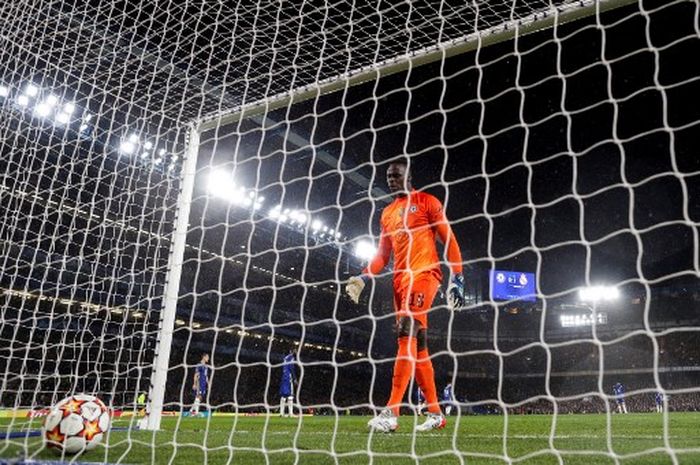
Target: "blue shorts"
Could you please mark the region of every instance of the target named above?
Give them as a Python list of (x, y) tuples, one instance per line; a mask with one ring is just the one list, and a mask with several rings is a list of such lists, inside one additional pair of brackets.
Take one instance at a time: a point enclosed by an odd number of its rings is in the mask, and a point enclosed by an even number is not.
[(207, 390), (207, 386), (205, 385), (200, 385), (198, 389), (193, 389), (193, 394), (195, 397), (200, 396), (198, 397), (204, 398), (206, 396)]
[(292, 397), (293, 395), (293, 385), (291, 380), (283, 380), (280, 386), (280, 391), (279, 389), (280, 397)]

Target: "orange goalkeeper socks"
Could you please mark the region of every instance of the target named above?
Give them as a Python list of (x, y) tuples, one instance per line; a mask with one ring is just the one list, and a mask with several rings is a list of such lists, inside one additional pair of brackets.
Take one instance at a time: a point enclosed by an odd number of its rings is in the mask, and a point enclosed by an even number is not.
[(409, 382), (413, 374), (415, 365), (417, 346), (417, 340), (413, 337), (400, 337), (398, 340), (398, 349), (393, 374), (391, 395), (387, 406), (393, 411), (394, 415), (399, 416), (400, 406)]
[(438, 401), (434, 377), (434, 369), (427, 349), (423, 349), (417, 353), (416, 372), (416, 381), (423, 392), (426, 400), (428, 411), (431, 413), (441, 413), (441, 410)]

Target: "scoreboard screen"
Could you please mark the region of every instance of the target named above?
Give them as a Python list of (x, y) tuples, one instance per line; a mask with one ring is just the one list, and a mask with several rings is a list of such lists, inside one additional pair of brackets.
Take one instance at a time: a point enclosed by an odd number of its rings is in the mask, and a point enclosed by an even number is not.
[(490, 275), (492, 293), (491, 298), (494, 300), (518, 300), (532, 302), (536, 302), (536, 295), (535, 274), (531, 273), (516, 271), (512, 271), (492, 270)]

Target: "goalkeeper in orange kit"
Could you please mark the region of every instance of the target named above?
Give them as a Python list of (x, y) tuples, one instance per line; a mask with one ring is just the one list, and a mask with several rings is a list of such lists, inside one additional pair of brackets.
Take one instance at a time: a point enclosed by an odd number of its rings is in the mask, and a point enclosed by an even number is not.
[(398, 346), (397, 358), (394, 366), (391, 395), (386, 408), (369, 422), (368, 426), (374, 431), (389, 432), (396, 430), (400, 406), (409, 382), (414, 375), (419, 386), (425, 394), (429, 413), (424, 423), (417, 426), (415, 430), (424, 431), (443, 428), (447, 423), (439, 407), (433, 369), (427, 346), (428, 314), (442, 279), (440, 261), (435, 242), (436, 237), (445, 244), (447, 260), (451, 271), (451, 276), (447, 294), (449, 307), (454, 310), (464, 305), (464, 284), (461, 253), (439, 200), (433, 196), (413, 189), (407, 162), (399, 161), (390, 164), (386, 174), (388, 187), (395, 197), (392, 203), (383, 210), (381, 217), (381, 232), (378, 251), (361, 275), (350, 278), (346, 287), (347, 293), (356, 304), (366, 283), (371, 277), (380, 273), (394, 254), (394, 273), (393, 280)]

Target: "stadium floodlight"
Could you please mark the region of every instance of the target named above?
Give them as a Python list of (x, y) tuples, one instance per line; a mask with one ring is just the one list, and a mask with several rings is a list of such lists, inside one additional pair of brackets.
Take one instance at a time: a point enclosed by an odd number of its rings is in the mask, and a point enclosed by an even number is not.
[(583, 302), (590, 302), (609, 301), (616, 300), (620, 294), (618, 289), (614, 286), (592, 286), (590, 287), (585, 287), (579, 290), (579, 300)]
[(51, 113), (52, 109), (50, 105), (46, 103), (41, 103), (35, 106), (35, 112), (38, 116), (42, 117), (46, 117)]
[(316, 219), (317, 220), (313, 220), (312, 225), (311, 223), (312, 229), (315, 232), (322, 228), (322, 223), (320, 220)]
[(25, 95), (23, 94), (17, 97), (17, 104), (24, 107), (28, 105), (29, 101), (29, 98)]
[[(209, 176), (207, 189), (211, 195), (231, 201), (236, 200), (237, 192), (233, 180), (229, 174), (221, 170), (214, 170)], [(156, 159), (160, 161), (160, 158)]]
[(92, 119), (93, 115), (89, 113), (86, 113), (83, 118), (83, 121), (87, 123), (88, 122)]
[(7, 97), (9, 94), (9, 88), (5, 86), (0, 86), (0, 97)]
[(70, 120), (70, 115), (62, 112), (56, 115), (56, 122), (62, 124), (67, 124)]
[(147, 158), (150, 154), (151, 153), (147, 151), (143, 151), (145, 152), (142, 152), (141, 157), (143, 159)]
[(268, 217), (274, 219), (276, 219), (280, 217), (280, 213), (281, 207), (278, 205), (274, 207), (268, 212)]
[(153, 148), (153, 143), (150, 141), (146, 141), (144, 144), (144, 148), (147, 150), (149, 150)]
[(88, 129), (88, 125), (83, 123), (83, 124), (80, 125), (79, 130), (80, 132), (84, 131)]
[(130, 143), (137, 144), (139, 140), (138, 136), (135, 134), (131, 134), (128, 139)]
[(30, 97), (33, 97), (37, 95), (39, 90), (36, 86), (32, 84), (28, 84), (25, 89), (25, 94)]
[(163, 148), (161, 149), (160, 149), (158, 153), (160, 154), (158, 155), (164, 156), (166, 154), (166, 150)]
[(135, 144), (130, 141), (126, 140), (128, 141), (123, 141), (120, 145), (120, 150), (121, 152), (126, 154), (130, 154), (134, 152), (136, 148)]
[(70, 115), (71, 114), (73, 114), (75, 110), (75, 105), (71, 102), (67, 102), (63, 107), (63, 112)]
[(162, 163), (163, 159), (159, 157), (154, 160), (154, 164), (159, 165)]
[(357, 242), (355, 246), (354, 252), (355, 256), (361, 259), (365, 260), (369, 260), (375, 256), (377, 250), (374, 244), (368, 240), (362, 239)]
[(295, 222), (302, 224), (306, 221), (306, 216), (303, 212), (296, 210), (292, 210), (289, 214), (290, 219)]
[(603, 313), (595, 313), (595, 317), (590, 314), (569, 314), (560, 316), (560, 325), (565, 328), (574, 327), (592, 326), (594, 323), (598, 325), (603, 325), (607, 324), (607, 314)]
[(59, 100), (57, 96), (53, 94), (51, 94), (46, 97), (45, 102), (47, 105), (52, 106), (52, 107), (57, 105)]

